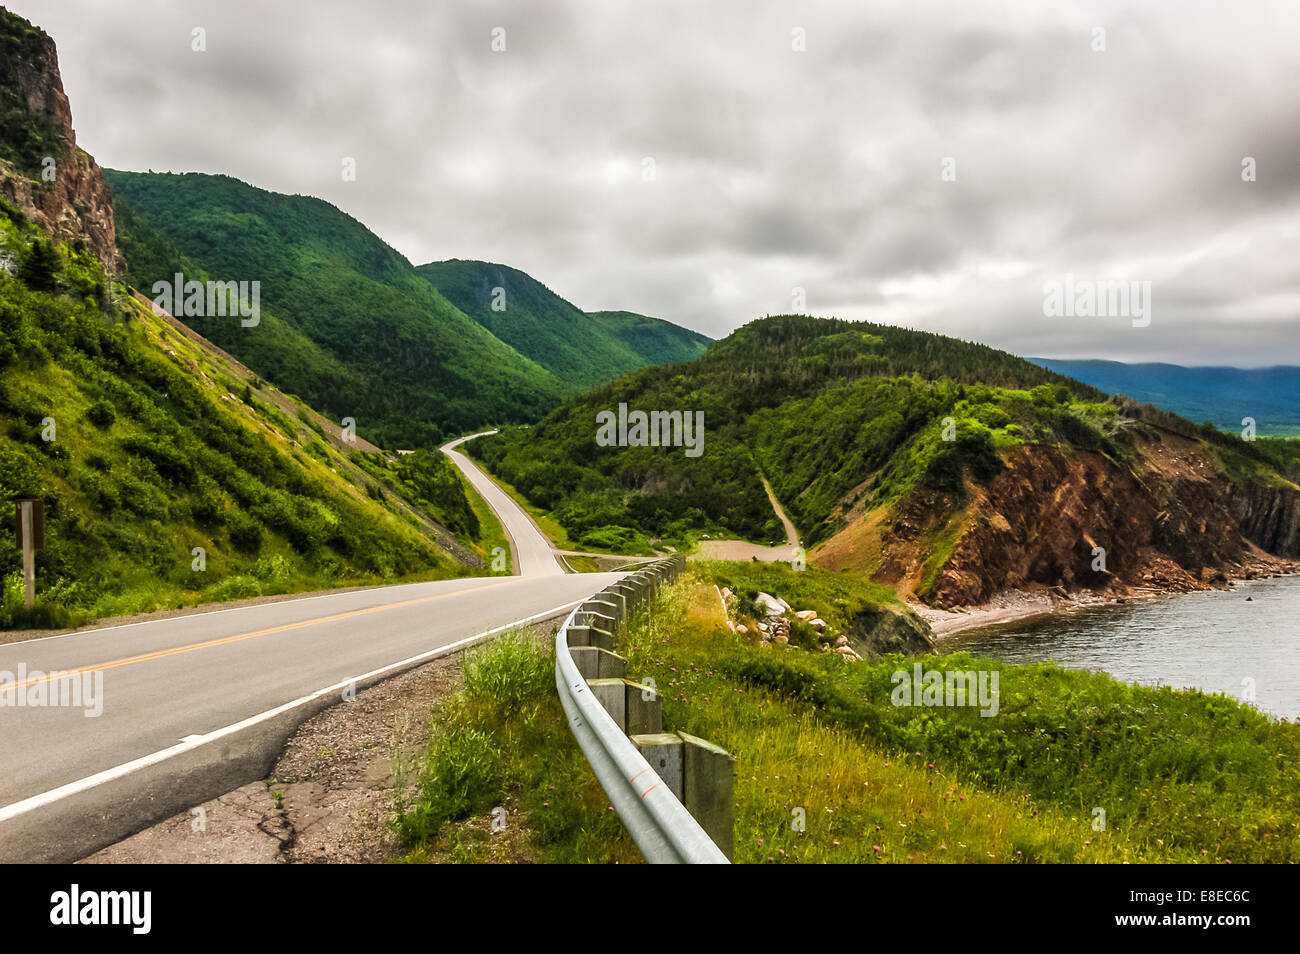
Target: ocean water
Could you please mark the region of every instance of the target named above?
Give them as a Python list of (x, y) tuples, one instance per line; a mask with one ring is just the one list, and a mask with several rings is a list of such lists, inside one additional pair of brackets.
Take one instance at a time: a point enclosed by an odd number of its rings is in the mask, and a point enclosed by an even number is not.
[(1014, 663), (1031, 663), (1049, 659), (1066, 668), (1102, 671), (1127, 682), (1195, 688), (1228, 694), (1251, 703), (1261, 710), (1286, 719), (1300, 718), (1300, 576), (1239, 582), (1229, 590), (1199, 592), (1086, 609), (1067, 614), (968, 631), (940, 643), (946, 651), (964, 650)]

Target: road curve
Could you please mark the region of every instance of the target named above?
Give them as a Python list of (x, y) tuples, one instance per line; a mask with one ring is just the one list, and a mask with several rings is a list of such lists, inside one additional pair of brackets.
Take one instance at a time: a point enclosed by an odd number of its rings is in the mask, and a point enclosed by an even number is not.
[(565, 573), (548, 540), (535, 525), (530, 517), (475, 464), (455, 448), (469, 440), (498, 432), (486, 431), (450, 442), (441, 448), (466, 477), (500, 519), (511, 543), (513, 568), (517, 574), (525, 577), (561, 575)]
[[(625, 574), (565, 574), (546, 541), (514, 502), (458, 453), (447, 450), (495, 510), (518, 550), (516, 576), (478, 577), (364, 589), (103, 628), (0, 646), (0, 861), (74, 861), (141, 828), (265, 775), (286, 739), (303, 720), (328, 705), (346, 703), (349, 687), (360, 688), (516, 622), (556, 617)], [(81, 705), (49, 705), (48, 701), (74, 685), (98, 699), (81, 698)]]

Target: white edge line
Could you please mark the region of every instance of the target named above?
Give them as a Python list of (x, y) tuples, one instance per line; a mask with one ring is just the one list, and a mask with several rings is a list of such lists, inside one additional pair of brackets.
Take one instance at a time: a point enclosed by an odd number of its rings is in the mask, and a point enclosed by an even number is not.
[(0, 822), (5, 822), (29, 812), (127, 775), (275, 717), (326, 695), (337, 692), (363, 680), (430, 658), (443, 654), (511, 628), (556, 615), (591, 598), (585, 597), (528, 617), (516, 620), (357, 676), (353, 676), (290, 702), (203, 735), (189, 736), (186, 741), (0, 808)]

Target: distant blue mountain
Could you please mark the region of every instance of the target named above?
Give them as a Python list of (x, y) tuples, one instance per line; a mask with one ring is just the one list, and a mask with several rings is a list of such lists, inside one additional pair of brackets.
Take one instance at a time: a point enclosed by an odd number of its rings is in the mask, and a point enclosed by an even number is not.
[(1259, 435), (1300, 436), (1300, 366), (1278, 366), (1256, 369), (1242, 369), (1230, 367), (1190, 367), (1161, 363), (1130, 364), (1103, 360), (1065, 360), (1042, 358), (1027, 358), (1031, 362), (1072, 377), (1112, 394), (1125, 394), (1143, 403), (1150, 403), (1199, 423), (1209, 421), (1226, 431), (1241, 432), (1243, 417), (1254, 417)]

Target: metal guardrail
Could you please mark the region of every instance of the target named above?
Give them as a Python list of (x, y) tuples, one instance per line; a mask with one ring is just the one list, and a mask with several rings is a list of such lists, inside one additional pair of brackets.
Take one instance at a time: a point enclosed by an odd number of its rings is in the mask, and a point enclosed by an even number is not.
[[(729, 863), (725, 855), (661, 779), (598, 700), (572, 658), (567, 633), (582, 605), (572, 610), (556, 637), (556, 683), (572, 732), (624, 826), (649, 863)], [(685, 560), (678, 555), (631, 574), (624, 580), (650, 596), (660, 581), (675, 579)]]

